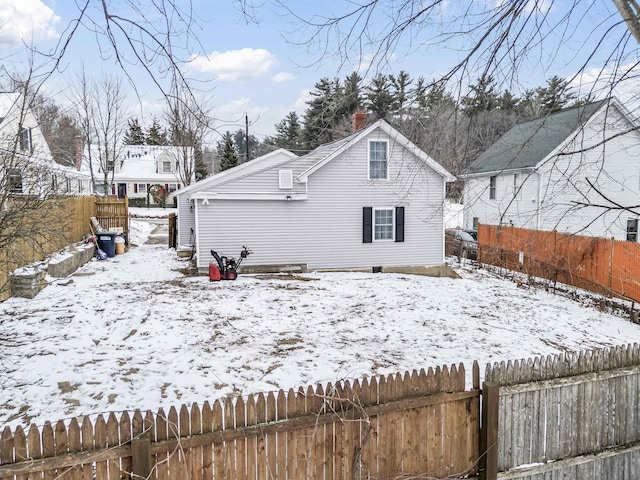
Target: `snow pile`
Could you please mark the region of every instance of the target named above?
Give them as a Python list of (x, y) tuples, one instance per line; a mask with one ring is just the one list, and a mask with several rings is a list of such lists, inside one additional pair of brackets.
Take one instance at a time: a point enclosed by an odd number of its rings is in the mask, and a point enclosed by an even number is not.
[[(490, 362), (640, 341), (640, 327), (624, 319), (540, 290), (524, 288), (482, 270), (458, 269), (463, 279), (435, 278), (397, 274), (313, 273), (301, 276), (240, 276), (235, 282), (209, 282), (207, 277), (188, 276), (190, 264), (164, 245), (143, 245), (108, 260), (88, 262), (67, 284), (52, 284), (31, 300), (12, 298), (0, 305), (0, 429), (100, 412), (176, 406), (224, 397), (232, 394), (274, 390), (375, 374), (383, 374), (464, 362), (469, 376), (473, 359), (484, 365)], [(131, 222), (136, 228), (131, 237), (145, 238), (139, 222)]]

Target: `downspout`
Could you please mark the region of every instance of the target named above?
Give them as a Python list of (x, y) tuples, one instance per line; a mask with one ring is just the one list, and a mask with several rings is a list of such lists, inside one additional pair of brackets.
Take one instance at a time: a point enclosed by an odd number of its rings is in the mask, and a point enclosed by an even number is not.
[(540, 230), (540, 216), (541, 204), (542, 182), (542, 174), (538, 171), (537, 170), (538, 187), (538, 191), (536, 205), (536, 230)]
[(194, 198), (194, 213), (195, 217), (194, 228), (195, 228), (194, 235), (195, 244), (196, 252), (195, 251), (196, 259), (196, 268), (199, 268), (200, 254), (200, 245), (198, 231), (199, 233), (199, 223), (198, 218), (199, 220), (198, 209), (198, 200)]

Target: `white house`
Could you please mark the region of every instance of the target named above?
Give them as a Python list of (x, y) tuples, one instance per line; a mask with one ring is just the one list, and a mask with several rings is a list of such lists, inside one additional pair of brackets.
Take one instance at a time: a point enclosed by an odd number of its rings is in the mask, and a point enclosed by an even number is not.
[(308, 269), (372, 268), (394, 266), (438, 266), (444, 263), (443, 207), (446, 182), (455, 179), (446, 170), (384, 121), (379, 121), (341, 140), (324, 145), (301, 157), (284, 150), (277, 151), (208, 178), (178, 192), (178, 241), (181, 246), (194, 245), (198, 269), (204, 269), (212, 259), (210, 249), (236, 257), (244, 244), (254, 252), (245, 264), (275, 270), (287, 265), (298, 265)]
[(516, 125), (474, 161), (460, 177), (465, 180), (463, 201), (465, 205), (464, 224), (465, 228), (474, 228), (478, 223), (512, 225), (522, 228), (562, 232), (637, 241), (640, 188), (640, 136), (637, 123), (624, 106), (613, 97), (581, 106), (565, 109), (547, 116)]
[[(150, 204), (155, 204), (153, 195), (147, 195), (154, 185), (164, 190), (166, 205), (173, 205), (175, 193), (184, 186), (187, 179), (190, 183), (195, 181), (193, 147), (138, 145), (123, 145), (118, 148), (115, 162), (109, 162), (108, 167), (114, 170), (109, 172), (108, 177), (110, 187), (108, 193), (119, 198), (129, 197), (131, 204), (135, 204), (137, 198), (141, 204), (149, 198)], [(92, 159), (94, 166), (93, 170), (97, 189), (103, 182), (103, 171), (96, 148), (92, 145), (93, 151)]]
[(32, 195), (43, 197), (59, 194), (91, 194), (91, 187), (88, 175), (80, 170), (80, 156), (78, 155), (78, 168), (69, 167), (58, 164), (54, 161), (49, 148), (36, 119), (26, 102), (24, 95), (17, 93), (0, 93), (0, 192), (4, 203), (7, 199), (7, 195)]

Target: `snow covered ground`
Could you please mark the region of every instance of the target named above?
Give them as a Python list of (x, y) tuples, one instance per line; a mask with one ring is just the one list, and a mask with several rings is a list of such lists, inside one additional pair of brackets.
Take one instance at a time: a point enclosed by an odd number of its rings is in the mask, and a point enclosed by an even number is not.
[(242, 275), (234, 282), (210, 283), (206, 277), (189, 276), (189, 262), (179, 258), (163, 244), (143, 244), (154, 224), (132, 220), (131, 242), (141, 245), (112, 259), (90, 262), (70, 278), (55, 280), (32, 300), (13, 298), (0, 304), (0, 429), (100, 412), (156, 408), (212, 400), (231, 394), (273, 390), (367, 375), (388, 373), (464, 362), (469, 373), (474, 358), (483, 366), (490, 362), (640, 341), (640, 327), (623, 318), (595, 310), (584, 301), (578, 302), (537, 289), (524, 288), (483, 270), (459, 269), (462, 279), (434, 278), (398, 274), (310, 273), (296, 278)]

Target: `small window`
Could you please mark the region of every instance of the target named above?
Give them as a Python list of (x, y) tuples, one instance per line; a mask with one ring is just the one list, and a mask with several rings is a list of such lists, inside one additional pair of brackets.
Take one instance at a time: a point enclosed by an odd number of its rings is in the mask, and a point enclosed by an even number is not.
[(137, 189), (138, 187), (138, 193), (146, 193), (146, 189), (147, 185), (144, 183), (139, 183)]
[(369, 141), (369, 179), (388, 179), (388, 143), (385, 141)]
[(473, 217), (472, 222), (472, 226), (473, 230), (478, 230), (479, 218), (480, 217)]
[(514, 173), (513, 176), (513, 193), (514, 197), (518, 197), (520, 193), (521, 190), (520, 173)]
[(32, 151), (32, 138), (31, 129), (21, 128), (19, 135), (20, 151)]
[(374, 240), (393, 240), (393, 232), (394, 228), (393, 217), (393, 209), (374, 209)]
[(8, 171), (8, 185), (10, 193), (23, 193), (23, 180), (21, 171), (17, 169), (12, 169)]
[(279, 170), (279, 189), (293, 189), (293, 174), (292, 170), (286, 169), (288, 170)]
[(171, 171), (171, 161), (163, 161), (163, 172), (166, 173), (170, 173)]
[(81, 193), (85, 190), (84, 189), (83, 180), (82, 179), (78, 179), (77, 182), (78, 188), (78, 192)]
[(495, 176), (491, 176), (490, 178), (489, 193), (489, 197), (492, 201), (496, 199), (496, 191), (497, 177)]
[(176, 191), (177, 189), (177, 184), (169, 184), (169, 188), (168, 189), (169, 193), (172, 193)]
[(66, 178), (66, 191), (67, 193), (71, 192), (72, 188), (72, 182), (71, 178)]
[(114, 164), (115, 164), (114, 160), (107, 160), (106, 163), (106, 170), (107, 172), (111, 172), (114, 171)]
[(58, 188), (58, 184), (57, 177), (54, 173), (51, 178), (51, 183), (52, 189), (55, 193), (56, 192)]
[(637, 242), (638, 240), (638, 219), (628, 219), (627, 222), (626, 240), (629, 241), (633, 242)]

